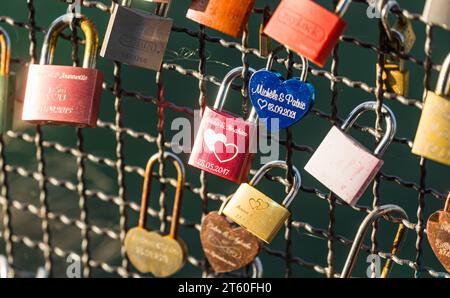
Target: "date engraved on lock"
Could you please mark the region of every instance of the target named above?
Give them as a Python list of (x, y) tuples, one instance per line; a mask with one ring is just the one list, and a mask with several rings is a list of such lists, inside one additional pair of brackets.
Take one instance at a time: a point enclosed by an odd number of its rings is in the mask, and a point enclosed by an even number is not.
[(325, 38), (325, 30), (321, 26), (309, 19), (302, 15), (296, 14), (292, 11), (287, 10), (283, 10), (279, 15), (279, 21), (290, 27), (294, 29), (298, 32), (317, 42), (322, 42)]

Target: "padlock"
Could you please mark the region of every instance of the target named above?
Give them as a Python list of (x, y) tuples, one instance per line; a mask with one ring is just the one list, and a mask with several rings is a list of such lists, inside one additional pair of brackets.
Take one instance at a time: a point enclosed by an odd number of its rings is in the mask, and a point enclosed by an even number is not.
[[(407, 96), (409, 88), (409, 70), (406, 68), (404, 59), (400, 58), (399, 56), (390, 54), (386, 54), (384, 60), (384, 65), (382, 74), (383, 86), (383, 91), (397, 94), (403, 96)], [(397, 41), (395, 44), (391, 44), (391, 50), (398, 54), (402, 52), (402, 46), (404, 38), (400, 33), (394, 33), (394, 36), (396, 36)], [(377, 64), (376, 68), (377, 74), (379, 70), (379, 64)]]
[[(408, 217), (405, 211), (401, 207), (394, 205), (382, 205), (384, 206), (377, 207), (366, 216), (358, 229), (343, 269), (340, 275), (340, 278), (350, 278), (352, 270), (357, 261), (357, 258), (363, 244), (364, 238), (372, 224), (382, 217), (388, 216), (394, 223), (398, 223), (399, 226), (397, 230), (391, 250), (391, 257), (396, 256), (401, 248), (406, 238), (406, 233), (407, 231), (402, 221), (409, 221)], [(394, 263), (391, 258), (389, 258), (377, 277), (385, 278), (389, 277), (390, 272)]]
[(136, 269), (143, 273), (151, 272), (157, 277), (166, 277), (174, 274), (184, 266), (187, 254), (187, 249), (185, 244), (178, 235), (178, 229), (181, 210), (182, 197), (185, 180), (185, 169), (183, 163), (175, 154), (168, 152), (164, 152), (163, 161), (171, 159), (177, 172), (177, 183), (171, 221), (170, 235), (162, 236), (156, 232), (147, 230), (146, 226), (148, 207), (148, 202), (151, 191), (151, 181), (153, 170), (159, 158), (159, 153), (153, 155), (148, 161), (145, 172), (141, 202), (139, 221), (138, 227), (132, 228), (127, 232), (124, 243), (126, 252), (129, 259)]
[[(221, 85), (213, 108), (206, 107), (203, 114), (188, 163), (190, 165), (223, 178), (239, 183), (245, 181), (250, 170), (253, 158), (256, 152), (257, 122), (258, 118), (254, 107), (246, 120), (222, 111), (232, 81), (242, 75), (243, 67), (238, 67), (231, 70), (225, 77)], [(250, 68), (248, 73), (252, 74), (256, 71)]]
[(446, 0), (427, 0), (423, 12), (422, 16), (428, 23), (435, 24), (440, 24), (444, 26), (447, 30), (450, 30), (450, 1)]
[(450, 52), (446, 58), (442, 66), (439, 76), (435, 92), (427, 91), (425, 101), (413, 145), (412, 149), (412, 153), (435, 161), (446, 165), (450, 165), (450, 80)]
[(450, 273), (450, 193), (449, 193), (446, 200), (445, 205), (443, 210), (436, 211), (428, 218), (427, 225), (427, 237), (430, 245), (433, 251), (438, 259), (444, 267), (446, 271)]
[[(404, 55), (410, 52), (415, 42), (416, 37), (410, 20), (402, 15), (398, 16), (393, 26), (389, 25), (389, 13), (394, 7), (398, 7), (398, 2), (390, 0), (384, 5), (381, 14), (381, 21), (386, 33), (389, 52), (390, 51), (394, 52), (398, 55), (386, 54), (385, 56), (384, 67), (382, 75), (383, 83), (383, 90), (388, 92), (397, 94), (403, 96), (407, 96), (409, 87), (409, 70), (406, 69), (405, 62), (398, 54), (402, 54)], [(377, 64), (376, 70), (378, 74), (379, 65)]]
[(412, 49), (415, 43), (416, 39), (415, 33), (413, 28), (411, 20), (407, 18), (401, 14), (396, 16), (396, 19), (392, 27), (389, 23), (389, 14), (394, 8), (400, 9), (399, 4), (394, 0), (389, 0), (383, 7), (381, 14), (381, 22), (384, 28), (389, 42), (395, 46), (399, 39), (401, 40), (401, 50), (404, 54), (409, 53)]
[(103, 73), (95, 69), (95, 65), (98, 46), (98, 33), (91, 21), (84, 16), (76, 17), (79, 24), (85, 35), (86, 43), (82, 67), (51, 65), (53, 60), (58, 37), (64, 29), (70, 26), (74, 15), (66, 14), (53, 21), (45, 37), (39, 65), (30, 65), (29, 67), (22, 119), (34, 124), (63, 124), (81, 127), (96, 127), (102, 90)]
[(339, 38), (346, 28), (346, 23), (342, 18), (352, 0), (340, 0), (336, 8), (334, 13), (327, 10), (323, 7), (311, 0), (283, 0), (278, 6), (268, 23), (264, 31), (270, 37), (313, 62), (319, 66), (323, 67), (328, 57), (339, 40)]
[(100, 56), (108, 59), (118, 61), (130, 65), (158, 71), (161, 66), (173, 23), (172, 19), (166, 17), (169, 8), (169, 4), (161, 5), (161, 15), (152, 14), (136, 9), (130, 8), (132, 0), (122, 0), (122, 5), (116, 4), (114, 5), (105, 35), (104, 41), (101, 49)]
[(300, 78), (292, 78), (284, 81), (280, 74), (271, 70), (276, 53), (282, 49), (286, 49), (282, 45), (272, 51), (268, 58), (266, 68), (256, 71), (251, 77), (249, 81), (249, 95), (252, 103), (257, 112), (260, 122), (266, 125), (268, 131), (272, 131), (289, 127), (302, 119), (310, 110), (314, 103), (315, 97), (315, 90), (313, 85), (306, 81), (308, 73), (308, 60), (301, 56), (302, 64), (302, 72)]
[(13, 125), (14, 105), (15, 97), (14, 99), (15, 83), (15, 75), (10, 72), (10, 59), (11, 45), (9, 36), (6, 30), (0, 27), (0, 45), (1, 49), (0, 72), (0, 133), (6, 132), (11, 129)]
[(249, 183), (242, 183), (237, 190), (232, 196), (223, 209), (223, 214), (253, 234), (266, 243), (270, 243), (273, 239), (290, 214), (288, 209), (299, 190), (301, 185), (301, 177), (299, 172), (295, 166), (292, 167), (293, 179), (292, 187), (283, 201), (281, 205), (266, 195), (254, 187), (268, 171), (276, 167), (288, 170), (288, 167), (285, 161), (272, 161), (261, 167)]
[(193, 0), (186, 15), (187, 18), (194, 21), (211, 28), (236, 38), (242, 36), (243, 32), (245, 28), (253, 8), (255, 0), (229, 0), (225, 1), (221, 0)]
[(304, 168), (309, 173), (344, 201), (351, 205), (355, 205), (373, 179), (376, 175), (383, 164), (383, 160), (380, 159), (387, 147), (392, 141), (396, 132), (396, 120), (393, 112), (384, 104), (381, 110), (386, 122), (386, 130), (379, 144), (375, 149), (373, 154), (353, 138), (347, 134), (348, 131), (360, 115), (370, 110), (375, 111), (377, 106), (376, 102), (367, 101), (357, 106), (349, 115), (340, 128), (333, 126), (312, 156)]

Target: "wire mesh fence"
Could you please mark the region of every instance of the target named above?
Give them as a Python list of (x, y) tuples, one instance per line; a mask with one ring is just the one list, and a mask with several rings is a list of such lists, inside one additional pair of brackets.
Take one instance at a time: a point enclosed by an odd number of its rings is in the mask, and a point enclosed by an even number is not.
[[(213, 93), (207, 88), (221, 85), (221, 79), (207, 72), (208, 46), (213, 45), (239, 53), (242, 59), (233, 66), (244, 66), (243, 85), (232, 88), (241, 92), (243, 114), (249, 111), (247, 83), (250, 58), (265, 61), (258, 48), (249, 44), (250, 32), (245, 31), (240, 43), (216, 36), (201, 25), (195, 30), (174, 25), (171, 32), (189, 38), (196, 48), (195, 55), (198, 63), (196, 68), (187, 68), (179, 64), (164, 62), (160, 72), (153, 73), (157, 96), (146, 95), (123, 84), (123, 66), (117, 62), (109, 62), (111, 83), (106, 78), (102, 88), (113, 100), (102, 104), (111, 107), (114, 117), (109, 121), (100, 119), (95, 130), (75, 129), (73, 141), (64, 144), (46, 137), (45, 128), (38, 126), (25, 130), (13, 130), (3, 134), (0, 140), (0, 165), (1, 247), (10, 268), (9, 276), (20, 276), (28, 261), (43, 267), (49, 276), (62, 276), (69, 256), (74, 254), (80, 257), (83, 278), (106, 274), (127, 277), (149, 276), (140, 274), (129, 264), (123, 244), (127, 228), (135, 225), (140, 203), (129, 199), (128, 179), (141, 181), (144, 174), (143, 164), (130, 164), (126, 156), (134, 154), (127, 150), (126, 141), (135, 140), (158, 150), (144, 154), (147, 158), (155, 152), (162, 154), (171, 147), (167, 114), (192, 117), (195, 109), (204, 109)], [(397, 265), (407, 267), (408, 276), (450, 277), (439, 268), (433, 268), (423, 261), (423, 251), (426, 240), (426, 223), (425, 204), (429, 199), (443, 205), (446, 196), (445, 189), (436, 189), (427, 184), (427, 161), (421, 158), (417, 166), (419, 178), (415, 182), (381, 170), (372, 184), (371, 206), (362, 205), (350, 206), (319, 185), (302, 185), (300, 195), (308, 194), (326, 204), (326, 210), (317, 215), (327, 219), (327, 227), (318, 227), (305, 222), (293, 212), (282, 232), (282, 246), (265, 245), (261, 253), (277, 264), (281, 276), (300, 276), (294, 268), (299, 267), (326, 277), (339, 277), (340, 270), (335, 263), (336, 245), (349, 249), (353, 240), (337, 232), (337, 208), (344, 208), (363, 215), (389, 200), (383, 198), (382, 183), (399, 185), (409, 195), (413, 191), (417, 199), (409, 201), (416, 206), (416, 216), (405, 223), (411, 237), (414, 233), (414, 255), (402, 258), (379, 249), (378, 238), (381, 228), (374, 223), (369, 245), (364, 245), (360, 250), (378, 255), (383, 259), (391, 258)], [(341, 37), (339, 46), (333, 50), (330, 69), (309, 68), (309, 76), (327, 81), (329, 85), (329, 113), (313, 107), (310, 117), (315, 121), (326, 121), (329, 126), (343, 122), (338, 115), (340, 87), (355, 89), (373, 98), (380, 105), (388, 100), (419, 111), (423, 106), (422, 99), (412, 99), (382, 90), (384, 58), (387, 54), (399, 56), (423, 71), (423, 90), (432, 90), (432, 78), (440, 69), (440, 64), (432, 60), (431, 51), (434, 25), (426, 24), (420, 14), (401, 9), (395, 12), (421, 25), (425, 33), (424, 58), (420, 59), (412, 55), (395, 53), (388, 49), (383, 38), (376, 44), (345, 35)], [(185, 188), (188, 195), (197, 198), (195, 217), (182, 214), (180, 225), (194, 237), (198, 237), (202, 217), (214, 208), (214, 202), (224, 201), (228, 194), (222, 193), (219, 188), (208, 187), (210, 176), (203, 172), (195, 172), (187, 178)], [(16, 56), (13, 51), (13, 62), (21, 66), (36, 63), (39, 50), (38, 41), (46, 31), (45, 26), (36, 22), (36, 0), (21, 1), (28, 14), (19, 20), (2, 14), (0, 21), (27, 35), (28, 56)], [(363, 82), (339, 73), (340, 44), (350, 45), (361, 50), (374, 52), (377, 58), (372, 64), (379, 66), (374, 84)], [(163, 232), (171, 220), (167, 207), (167, 192), (173, 191), (177, 181), (175, 176), (169, 176), (163, 164), (153, 176), (160, 182), (158, 206), (148, 209), (148, 214)], [(153, 125), (144, 131), (125, 126), (124, 102), (134, 100), (155, 108), (157, 119), (142, 119)], [(294, 245), (297, 235), (294, 230), (321, 240), (326, 247), (326, 257), (317, 263), (299, 256)], [(183, 104), (173, 102), (165, 97), (165, 90), (176, 82), (163, 79), (167, 73), (192, 78), (189, 84), (197, 85), (195, 93)], [(287, 128), (278, 141), (284, 149), (283, 159), (292, 167), (294, 155), (301, 153), (309, 156), (316, 150), (305, 138), (301, 143), (293, 139), (297, 128)], [(212, 271), (197, 244), (197, 250), (189, 248), (188, 265), (195, 269), (193, 276), (204, 276)], [(33, 155), (31, 164), (14, 163), (9, 160), (8, 147), (17, 148), (14, 142), (23, 143)], [(104, 144), (114, 152), (103, 155), (86, 142), (102, 131), (112, 132), (113, 140)], [(111, 169), (114, 185), (110, 189), (92, 183), (91, 175), (98, 169)], [(285, 67), (286, 77), (290, 77), (301, 68), (293, 53), (287, 50), (285, 58), (277, 58), (277, 64)], [(51, 198), (53, 189), (62, 189), (77, 202), (66, 212), (59, 208), (61, 203)], [(374, 127), (355, 125), (358, 130), (379, 140), (382, 123), (381, 110), (377, 110)], [(109, 15), (113, 3), (109, 1), (83, 1), (83, 7)], [(77, 65), (80, 42), (77, 32), (73, 31), (62, 38), (72, 46), (72, 61)], [(99, 257), (97, 246), (106, 241), (111, 244), (107, 247), (118, 256), (110, 258)], [(289, 187), (292, 173), (288, 170), (284, 177), (265, 176), (269, 179)], [(49, 150), (56, 154), (70, 158), (63, 166), (48, 159)], [(94, 218), (97, 209), (114, 208), (108, 220)], [(73, 180), (55, 171), (54, 167), (75, 168)], [(410, 150), (413, 141), (409, 138), (396, 137), (393, 142)], [(36, 198), (32, 202), (19, 199), (14, 194), (26, 185), (22, 190)], [(14, 219), (19, 212), (32, 216), (33, 220), (21, 221)], [(259, 16), (265, 12), (265, 8), (257, 4), (252, 13)], [(368, 6), (367, 1), (357, 0), (354, 5)], [(74, 236), (70, 239), (64, 238), (69, 228)], [(30, 225), (39, 232), (28, 233)], [(23, 247), (28, 248), (33, 252), (24, 253)], [(72, 1), (53, 1), (68, 4)], [(152, 82), (148, 76), (144, 80)], [(18, 180), (29, 183), (14, 182)]]

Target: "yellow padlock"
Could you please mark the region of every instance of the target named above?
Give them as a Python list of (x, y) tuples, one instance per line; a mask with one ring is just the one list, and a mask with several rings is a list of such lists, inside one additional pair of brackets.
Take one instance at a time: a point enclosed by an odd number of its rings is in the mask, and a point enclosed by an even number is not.
[(450, 165), (450, 100), (449, 96), (450, 90), (450, 52), (446, 58), (441, 69), (438, 80), (435, 92), (428, 91), (426, 97), (422, 113), (412, 149), (412, 153), (435, 161), (446, 165)]
[(276, 202), (266, 195), (254, 187), (269, 170), (275, 167), (286, 169), (288, 168), (286, 162), (282, 161), (272, 161), (262, 166), (249, 183), (242, 183), (226, 205), (223, 210), (223, 214), (236, 223), (243, 227), (266, 243), (270, 243), (283, 224), (290, 215), (288, 208), (297, 194), (301, 184), (301, 180), (300, 173), (294, 165), (292, 169), (293, 175), (293, 186), (281, 205)]

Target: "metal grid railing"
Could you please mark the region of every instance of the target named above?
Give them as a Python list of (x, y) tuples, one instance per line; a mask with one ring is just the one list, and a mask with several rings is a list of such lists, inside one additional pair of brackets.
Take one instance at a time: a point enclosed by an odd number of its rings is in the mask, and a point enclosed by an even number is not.
[[(128, 210), (139, 212), (139, 204), (125, 200), (126, 185), (125, 175), (132, 173), (144, 176), (144, 168), (124, 163), (124, 137), (131, 137), (156, 145), (160, 155), (171, 146), (166, 139), (164, 117), (166, 109), (189, 116), (193, 114), (193, 108), (206, 108), (206, 84), (220, 85), (220, 79), (206, 73), (206, 43), (213, 43), (241, 53), (245, 83), (248, 78), (248, 61), (250, 54), (263, 59), (258, 49), (250, 48), (248, 42), (248, 32), (244, 33), (241, 43), (233, 42), (205, 34), (205, 27), (200, 25), (198, 31), (174, 26), (172, 30), (178, 34), (184, 34), (198, 41), (198, 69), (187, 69), (178, 64), (164, 63), (161, 72), (155, 73), (159, 96), (153, 97), (125, 89), (121, 82), (121, 64), (114, 61), (113, 84), (103, 83), (103, 91), (113, 93), (115, 117), (113, 122), (98, 121), (98, 130), (108, 130), (114, 133), (116, 145), (114, 158), (101, 157), (85, 151), (83, 129), (76, 129), (76, 146), (72, 147), (45, 140), (41, 127), (37, 126), (34, 133), (9, 131), (0, 137), (0, 176), (1, 236), (4, 241), (7, 261), (11, 268), (10, 275), (14, 277), (19, 257), (15, 252), (16, 245), (22, 245), (39, 250), (43, 255), (45, 270), (52, 276), (55, 258), (65, 258), (76, 250), (59, 247), (52, 241), (53, 232), (49, 225), (54, 222), (77, 228), (81, 236), (81, 260), (83, 267), (82, 277), (91, 277), (94, 269), (125, 277), (139, 277), (135, 270), (131, 269), (125, 254), (123, 243), (125, 236)], [(416, 233), (416, 257), (412, 260), (391, 257), (396, 264), (410, 267), (414, 273), (425, 273), (434, 277), (450, 277), (447, 273), (440, 272), (423, 264), (422, 259), (425, 233), (424, 206), (426, 198), (439, 200), (443, 203), (446, 193), (427, 187), (425, 180), (427, 173), (426, 160), (421, 158), (419, 182), (408, 181), (400, 177), (380, 172), (374, 181), (372, 206), (357, 205), (353, 208), (324, 190), (302, 185), (301, 191), (312, 194), (327, 202), (329, 222), (327, 229), (318, 228), (297, 219), (295, 215), (287, 221), (284, 231), (285, 250), (276, 250), (265, 246), (261, 252), (284, 260), (286, 278), (292, 275), (292, 266), (299, 266), (315, 271), (328, 277), (339, 277), (334, 265), (335, 243), (351, 246), (352, 240), (336, 233), (335, 205), (344, 205), (356, 212), (367, 213), (380, 204), (380, 180), (386, 181), (417, 191), (417, 222), (405, 222), (406, 227)], [(312, 114), (334, 125), (342, 121), (338, 116), (338, 84), (364, 91), (375, 96), (379, 108), (376, 114), (375, 128), (355, 127), (378, 138), (381, 127), (381, 105), (386, 98), (418, 109), (422, 109), (422, 101), (384, 92), (381, 87), (375, 87), (339, 74), (339, 46), (333, 50), (331, 70), (308, 69), (311, 75), (329, 80), (331, 95), (330, 106), (331, 113), (326, 113), (314, 108)], [(157, 107), (159, 117), (156, 134), (152, 135), (125, 127), (123, 123), (123, 99), (131, 97)], [(198, 79), (198, 103), (191, 106), (180, 106), (164, 99), (163, 70)], [(292, 246), (292, 229), (297, 229), (327, 241), (328, 252), (326, 260), (322, 265), (307, 261), (295, 255)], [(37, 63), (37, 36), (46, 31), (35, 22), (35, 1), (27, 0), (28, 20), (19, 21), (7, 16), (0, 16), (0, 21), (28, 31), (29, 57), (12, 60), (19, 64)], [(95, 165), (109, 167), (117, 172), (118, 193), (108, 193), (88, 187), (86, 183), (86, 165), (88, 161)], [(76, 182), (48, 175), (45, 149), (52, 149), (59, 153), (76, 158)], [(15, 139), (35, 146), (36, 170), (7, 163), (5, 138)], [(60, 187), (76, 194), (78, 198), (79, 217), (71, 217), (63, 213), (54, 212), (49, 209), (48, 186)], [(119, 216), (117, 229), (89, 223), (87, 200), (92, 198), (117, 206)], [(10, 198), (8, 178), (12, 173), (36, 182), (39, 190), (38, 204), (25, 203)], [(119, 242), (121, 261), (116, 265), (93, 258), (91, 239), (93, 235)], [(26, 235), (16, 233), (11, 216), (12, 210), (18, 210), (31, 214), (41, 221), (42, 239), (33, 239)], [(411, 55), (400, 55), (404, 59), (424, 68), (423, 88), (430, 89), (430, 74), (441, 67), (431, 61), (431, 48), (433, 26), (425, 24), (426, 40), (424, 47), (425, 59), (421, 60)], [(186, 190), (200, 197), (203, 216), (209, 211), (208, 200), (224, 200), (226, 195), (209, 191), (206, 174), (202, 171), (197, 183), (186, 183)], [(171, 218), (167, 216), (164, 202), (166, 189), (176, 185), (176, 179), (165, 176), (163, 165), (155, 175), (162, 185), (159, 200), (161, 206), (160, 210), (149, 208), (148, 213), (151, 217), (158, 218), (163, 227)], [(383, 57), (387, 54), (398, 55), (388, 51), (381, 37), (377, 46), (348, 36), (343, 36), (340, 41), (377, 52), (377, 61), (380, 66), (377, 75), (377, 86), (382, 86)], [(300, 150), (309, 154), (315, 151), (312, 147), (294, 142), (292, 128), (287, 128), (286, 138), (278, 140), (286, 149), (285, 159), (291, 168), (293, 155)], [(377, 239), (378, 228), (375, 223), (371, 237), (371, 246), (362, 246), (363, 250), (377, 254), (382, 258), (391, 258), (390, 254), (378, 250)], [(278, 59), (277, 62), (286, 66), (288, 78), (294, 70), (302, 68), (300, 64), (294, 63), (293, 54), (288, 52), (288, 59)], [(71, 36), (63, 36), (72, 43), (72, 58), (76, 65), (78, 58), (78, 41), (76, 29)], [(110, 6), (98, 1), (84, 1), (83, 5), (110, 14)], [(200, 259), (190, 255), (187, 261), (205, 273), (209, 270), (205, 259)], [(192, 223), (182, 217), (180, 224), (199, 231), (201, 218)], [(395, 11), (412, 20), (425, 23), (422, 17), (404, 10)], [(289, 186), (291, 172), (287, 170), (286, 177), (267, 177)], [(244, 83), (242, 89), (244, 113), (248, 110), (247, 90)], [(412, 141), (405, 138), (397, 138), (393, 141), (411, 148)], [(261, 14), (265, 9), (255, 8), (252, 13)], [(365, 5), (366, 1), (359, 0), (357, 5)], [(72, 1), (58, 0), (67, 3)]]

